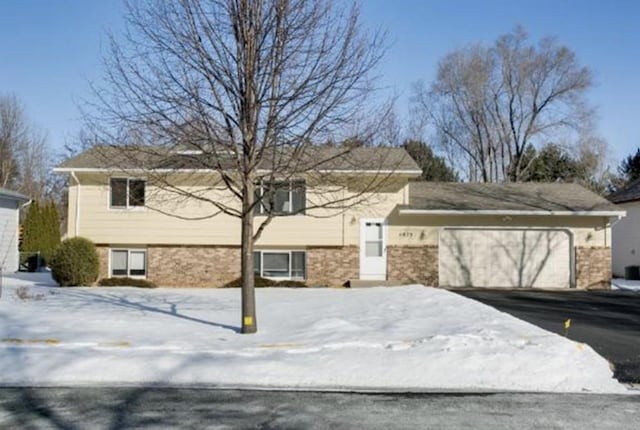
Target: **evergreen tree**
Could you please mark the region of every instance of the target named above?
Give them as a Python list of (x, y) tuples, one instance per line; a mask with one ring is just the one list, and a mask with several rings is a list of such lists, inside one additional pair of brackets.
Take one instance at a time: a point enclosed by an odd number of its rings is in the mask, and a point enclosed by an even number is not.
[(640, 178), (640, 148), (638, 148), (635, 154), (628, 155), (621, 163), (618, 169), (619, 174), (622, 175), (626, 183), (629, 183), (639, 178)]
[(58, 214), (54, 203), (50, 202), (43, 204), (33, 201), (28, 210), (23, 226), (23, 237), (21, 251), (27, 253), (39, 253), (45, 264), (51, 259), (53, 253), (60, 243), (60, 236)]
[(26, 253), (39, 251), (39, 245), (38, 240), (39, 234), (38, 227), (38, 223), (40, 216), (40, 206), (38, 201), (33, 201), (29, 206), (23, 225), (23, 235), (21, 247), (21, 251)]
[(425, 181), (440, 182), (457, 182), (459, 179), (457, 173), (446, 163), (445, 159), (435, 154), (429, 145), (421, 141), (415, 140), (406, 140), (402, 146), (409, 154), (419, 166), (422, 170), (421, 179)]
[(44, 227), (46, 230), (45, 239), (46, 241), (43, 248), (45, 253), (45, 261), (51, 261), (51, 258), (56, 249), (59, 245), (61, 241), (60, 235), (59, 218), (57, 208), (53, 201), (49, 201), (45, 207), (45, 212), (43, 217)]
[(576, 180), (587, 180), (587, 175), (586, 168), (580, 161), (573, 158), (559, 146), (555, 144), (547, 144), (537, 152), (532, 146), (526, 152), (523, 158), (528, 165), (521, 178), (523, 182), (533, 181), (538, 182), (568, 182)]

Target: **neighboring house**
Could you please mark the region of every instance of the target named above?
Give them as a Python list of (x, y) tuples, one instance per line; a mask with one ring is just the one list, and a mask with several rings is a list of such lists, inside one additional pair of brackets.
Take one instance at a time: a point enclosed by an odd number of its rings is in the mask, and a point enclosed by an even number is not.
[(19, 234), (19, 213), (21, 205), (29, 201), (29, 198), (18, 193), (2, 188), (0, 188), (0, 269), (4, 272), (14, 272), (18, 270), (19, 266), (19, 252), (18, 248)]
[(618, 192), (612, 194), (607, 198), (612, 202), (616, 204), (620, 209), (626, 211), (627, 216), (614, 224), (612, 233), (613, 243), (612, 249), (613, 261), (613, 275), (616, 277), (624, 277), (625, 273), (625, 267), (630, 266), (640, 266), (640, 179), (632, 182)]
[[(305, 185), (304, 177), (292, 182), (280, 197), (283, 212), (303, 210), (300, 215), (275, 217), (256, 244), (255, 271), (266, 278), (305, 280), (308, 285), (339, 285), (356, 280), (387, 280), (401, 283), (416, 282), (437, 286), (592, 288), (608, 288), (610, 279), (610, 224), (625, 213), (604, 199), (576, 184), (460, 184), (413, 182), (422, 173), (403, 149), (394, 149), (386, 174), (391, 174), (391, 181), (366, 204), (343, 213), (333, 213), (327, 210), (304, 210), (310, 194), (316, 190)], [(193, 201), (163, 203), (163, 193), (147, 182), (139, 169), (112, 168), (89, 150), (65, 162), (55, 171), (70, 174), (68, 235), (87, 237), (97, 244), (102, 263), (100, 277), (119, 276), (146, 277), (164, 286), (219, 286), (239, 276), (240, 262), (240, 221), (225, 215), (194, 221), (167, 216), (149, 207), (165, 204), (166, 210), (192, 216), (205, 214), (201, 205)], [(346, 163), (348, 170), (337, 163), (330, 173), (354, 180), (376, 173), (363, 164)], [(195, 181), (193, 171), (180, 164), (167, 172), (186, 187)], [(216, 173), (198, 171), (199, 180)], [(361, 148), (364, 154), (375, 149)], [(219, 199), (229, 197), (220, 191)]]

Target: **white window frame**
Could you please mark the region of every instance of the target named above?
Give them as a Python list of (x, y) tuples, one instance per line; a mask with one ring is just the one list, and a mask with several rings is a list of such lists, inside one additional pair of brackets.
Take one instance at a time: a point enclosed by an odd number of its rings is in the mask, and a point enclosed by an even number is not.
[[(147, 190), (147, 179), (143, 177), (113, 176), (109, 178), (109, 191), (107, 196), (108, 202), (107, 202), (109, 210), (118, 211), (141, 211), (146, 210)], [(119, 179), (127, 181), (126, 192), (126, 206), (112, 206), (112, 191), (111, 180), (113, 179)], [(143, 181), (145, 186), (144, 193), (145, 191), (145, 203), (140, 206), (133, 206), (129, 205), (130, 181)]]
[[(275, 250), (271, 249), (261, 249), (253, 251), (259, 253), (260, 257), (260, 272), (255, 275), (268, 279), (279, 280), (290, 280), (303, 281), (307, 279), (307, 251), (303, 249), (282, 250), (278, 249)], [(263, 275), (264, 264), (263, 255), (264, 253), (287, 254), (289, 255), (289, 259), (288, 276), (284, 277), (267, 276)], [(292, 254), (295, 252), (300, 253), (300, 252), (304, 254), (304, 276), (300, 277), (296, 276), (296, 277), (291, 276), (292, 270), (293, 259)], [(254, 268), (254, 274), (255, 272), (255, 266)]]
[[(305, 195), (304, 209), (300, 212), (299, 212), (294, 215), (304, 215), (306, 210), (306, 181), (302, 179), (290, 179), (288, 180), (272, 180), (274, 181), (265, 180), (261, 181), (257, 186), (259, 190), (260, 197), (262, 197), (264, 193), (264, 190), (268, 188), (270, 184), (277, 183), (288, 183), (288, 197), (289, 211), (285, 212), (274, 212), (274, 216), (292, 214), (294, 214), (293, 207), (293, 183), (300, 182), (304, 183)], [(258, 215), (266, 215), (265, 207), (262, 201), (258, 205)]]
[[(126, 277), (130, 278), (139, 279), (146, 279), (148, 274), (148, 250), (145, 248), (130, 248), (119, 247), (115, 248), (110, 248), (109, 250), (108, 271), (109, 277), (122, 278)], [(119, 252), (127, 252), (127, 274), (123, 275), (113, 275), (112, 258), (112, 254), (114, 251)], [(145, 274), (143, 275), (131, 275), (131, 253), (140, 252), (144, 253), (145, 268), (144, 266)]]

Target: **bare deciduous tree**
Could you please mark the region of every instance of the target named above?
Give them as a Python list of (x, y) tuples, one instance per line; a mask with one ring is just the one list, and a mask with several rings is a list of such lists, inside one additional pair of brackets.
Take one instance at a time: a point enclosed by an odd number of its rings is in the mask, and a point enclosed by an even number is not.
[(46, 134), (30, 123), (26, 116), (24, 107), (15, 96), (0, 96), (0, 187), (10, 187), (32, 198), (40, 200), (46, 197), (50, 176), (50, 157), (46, 141)]
[(14, 186), (18, 179), (19, 174), (17, 156), (18, 148), (23, 145), (28, 133), (24, 118), (23, 111), (17, 100), (14, 96), (2, 96), (0, 99), (0, 186), (5, 187)]
[(432, 126), (443, 149), (449, 153), (470, 181), (518, 181), (529, 166), (523, 163), (527, 149), (557, 140), (557, 136), (571, 134), (577, 139), (581, 130), (590, 122), (592, 112), (585, 103), (584, 95), (591, 85), (591, 72), (579, 64), (574, 53), (551, 38), (545, 38), (535, 45), (530, 43), (526, 34), (520, 27), (513, 32), (502, 36), (490, 47), (476, 45), (450, 53), (439, 64), (437, 77), (429, 88), (419, 83), (415, 87), (413, 100), (416, 113)]
[[(97, 136), (95, 149), (101, 149), (112, 165), (143, 170), (153, 188), (180, 199), (196, 201), (211, 208), (204, 218), (223, 213), (241, 219), (242, 333), (256, 332), (253, 263), (253, 246), (275, 215), (283, 215), (275, 208), (280, 186), (294, 187), (300, 177), (308, 183), (305, 212), (311, 217), (317, 207), (340, 212), (371, 197), (371, 192), (388, 180), (388, 173), (350, 178), (348, 194), (346, 175), (336, 175), (334, 170), (366, 165), (374, 172), (386, 156), (384, 151), (361, 151), (358, 145), (324, 144), (318, 142), (340, 142), (345, 135), (370, 144), (370, 135), (358, 131), (375, 132), (382, 121), (364, 113), (373, 89), (371, 73), (383, 54), (381, 35), (362, 32), (357, 7), (345, 9), (325, 0), (182, 0), (173, 2), (151, 1), (128, 3), (127, 32), (123, 40), (112, 37), (106, 61), (106, 84), (94, 89), (98, 100), (85, 109), (89, 130)], [(180, 203), (172, 211), (166, 199), (155, 206), (151, 198), (147, 205), (168, 215), (194, 219), (195, 215), (179, 213)], [(175, 181), (175, 170), (191, 174), (189, 181)], [(322, 184), (322, 192), (313, 193), (313, 184)], [(262, 216), (253, 218), (257, 209)]]

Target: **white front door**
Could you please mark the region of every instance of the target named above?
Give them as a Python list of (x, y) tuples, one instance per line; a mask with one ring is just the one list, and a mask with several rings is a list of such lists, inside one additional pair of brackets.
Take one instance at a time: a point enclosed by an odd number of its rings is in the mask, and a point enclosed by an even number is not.
[(386, 240), (387, 234), (385, 220), (378, 217), (378, 219), (360, 219), (360, 280), (386, 280)]

